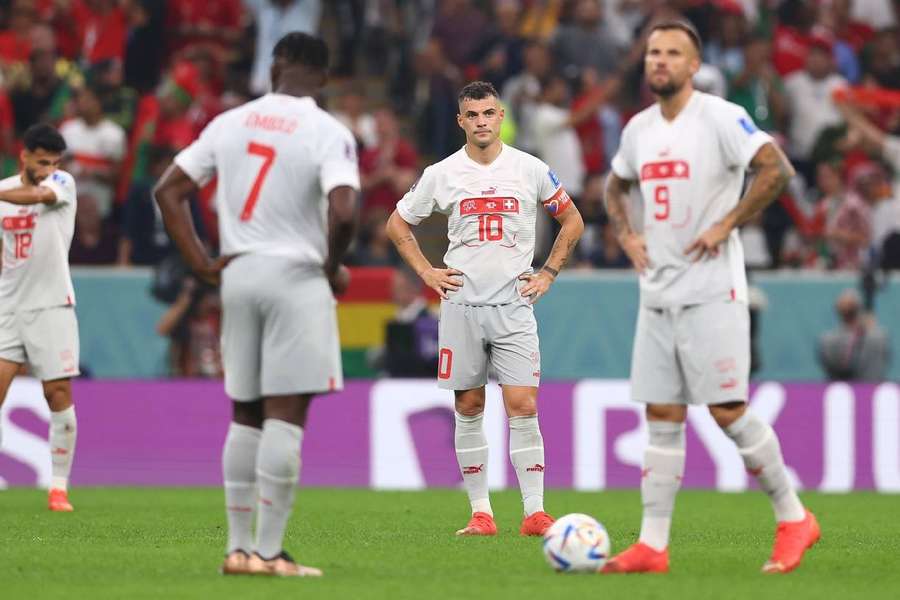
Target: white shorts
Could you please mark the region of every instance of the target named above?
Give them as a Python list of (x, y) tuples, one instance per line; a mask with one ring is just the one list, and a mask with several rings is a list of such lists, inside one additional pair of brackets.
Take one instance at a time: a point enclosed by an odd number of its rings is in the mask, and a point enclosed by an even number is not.
[(281, 257), (244, 255), (231, 262), (223, 273), (221, 292), (223, 308), (222, 348), (226, 393), (236, 401), (254, 401), (266, 396), (319, 393), (343, 389), (343, 382), (335, 300), (323, 272)]
[(537, 327), (532, 306), (523, 302), (494, 306), (474, 306), (442, 301), (439, 328), (439, 353), (438, 386), (443, 389), (464, 390), (481, 387), (487, 383), (488, 363), (493, 368), (501, 385), (509, 385), (538, 387), (540, 379), (540, 360)]
[(42, 381), (48, 381), (73, 377), (79, 375), (79, 333), (74, 306), (60, 306), (56, 307), (0, 315), (0, 358), (17, 363), (28, 363), (33, 376)]
[(735, 401), (747, 401), (750, 360), (749, 310), (746, 304), (735, 301), (726, 301), (664, 309), (640, 307), (631, 368), (631, 386), (633, 400), (648, 404), (720, 404)]

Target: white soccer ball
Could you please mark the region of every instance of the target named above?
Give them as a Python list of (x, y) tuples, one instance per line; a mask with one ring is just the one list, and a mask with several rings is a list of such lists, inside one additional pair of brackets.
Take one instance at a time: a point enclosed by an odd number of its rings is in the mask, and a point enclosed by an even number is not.
[(558, 572), (595, 572), (603, 566), (609, 556), (611, 547), (609, 537), (603, 525), (589, 515), (574, 513), (560, 517), (544, 534), (543, 551), (546, 561)]

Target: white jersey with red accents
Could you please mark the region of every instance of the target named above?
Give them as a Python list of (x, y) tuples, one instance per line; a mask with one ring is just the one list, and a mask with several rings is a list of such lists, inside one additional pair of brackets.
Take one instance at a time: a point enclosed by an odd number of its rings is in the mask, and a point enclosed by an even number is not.
[(355, 141), (351, 132), (333, 117), (318, 107), (313, 98), (271, 93), (217, 116), (205, 129), (198, 139), (175, 158), (175, 163), (196, 183), (203, 186), (215, 175), (217, 179), (216, 200), (222, 254), (252, 253), (290, 258), (304, 264), (321, 266), (327, 257), (327, 193), (342, 185), (359, 190), (359, 177)]
[(448, 215), (448, 249), (444, 257), (445, 266), (462, 271), (463, 286), (456, 292), (449, 292), (450, 302), (472, 305), (503, 305), (520, 300), (516, 282), (520, 275), (531, 271), (535, 242), (535, 229), (538, 206), (542, 204), (552, 215), (561, 214), (571, 202), (553, 171), (540, 159), (504, 144), (500, 153), (490, 165), (483, 165), (471, 159), (463, 148), (445, 159), (427, 168), (413, 187), (397, 204), (397, 212), (408, 224), (417, 225), (434, 212)]
[[(6, 314), (75, 304), (75, 296), (69, 268), (68, 255), (74, 231), (76, 207), (76, 190), (74, 178), (66, 171), (56, 170), (39, 184), (53, 190), (56, 197), (55, 204), (18, 205), (0, 201), (0, 224), (2, 228), (2, 270), (0, 274), (0, 314)], [(0, 180), (0, 189), (7, 190), (24, 186), (19, 174)]]
[(612, 162), (612, 169), (619, 178), (638, 182), (644, 202), (644, 233), (651, 265), (640, 278), (642, 305), (650, 307), (671, 307), (705, 303), (730, 298), (747, 302), (747, 286), (743, 253), (737, 230), (720, 246), (718, 255), (695, 262), (684, 251), (694, 240), (733, 209), (739, 201), (747, 167), (760, 148), (773, 139), (759, 129), (743, 108), (718, 97), (695, 91), (687, 104), (672, 122), (664, 118), (657, 103), (631, 118), (623, 133), (620, 147)]

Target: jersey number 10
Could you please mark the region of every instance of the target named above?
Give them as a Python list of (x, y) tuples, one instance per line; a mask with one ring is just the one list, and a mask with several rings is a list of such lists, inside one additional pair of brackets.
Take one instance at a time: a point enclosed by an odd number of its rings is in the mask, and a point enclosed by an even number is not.
[(253, 212), (259, 196), (261, 188), (276, 156), (276, 152), (274, 147), (254, 142), (249, 142), (247, 149), (248, 154), (262, 157), (264, 160), (249, 192), (240, 215), (240, 220), (244, 222), (249, 221), (252, 217)]
[(483, 214), (478, 216), (478, 225), (479, 241), (498, 241), (503, 239), (503, 219), (502, 215), (488, 214)]

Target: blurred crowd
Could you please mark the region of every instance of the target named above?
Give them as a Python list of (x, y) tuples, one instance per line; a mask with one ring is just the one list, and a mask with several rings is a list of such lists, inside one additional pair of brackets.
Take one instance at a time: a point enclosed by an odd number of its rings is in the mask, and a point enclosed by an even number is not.
[[(173, 253), (150, 190), (175, 153), (189, 144), (216, 114), (267, 92), (271, 48), (285, 32), (297, 30), (323, 35), (332, 50), (331, 81), (319, 102), (353, 130), (358, 140), (362, 185), (361, 228), (350, 259), (357, 266), (398, 266), (400, 261), (383, 230), (387, 215), (426, 165), (457, 150), (464, 141), (456, 122), (456, 92), (466, 81), (484, 78), (500, 90), (506, 113), (503, 140), (540, 157), (555, 170), (586, 218), (586, 230), (571, 266), (578, 268), (628, 268), (603, 211), (603, 183), (625, 122), (653, 100), (642, 80), (642, 49), (649, 23), (678, 16), (691, 20), (704, 39), (703, 65), (694, 82), (697, 88), (743, 105), (759, 127), (773, 134), (797, 166), (798, 174), (782, 197), (741, 232), (749, 268), (848, 269), (900, 268), (900, 136), (900, 0), (223, 0), (0, 0), (0, 168), (5, 176), (16, 171), (20, 134), (35, 121), (57, 123), (69, 146), (65, 167), (77, 178), (79, 198), (72, 264), (165, 265)], [(211, 248), (217, 244), (213, 181), (195, 198), (194, 216)], [(211, 303), (196, 298), (202, 289), (176, 280), (161, 294), (187, 318), (196, 306), (208, 311)], [(536, 262), (548, 253), (555, 223), (545, 218), (540, 223)], [(172, 320), (159, 330), (181, 332), (187, 326)]]

